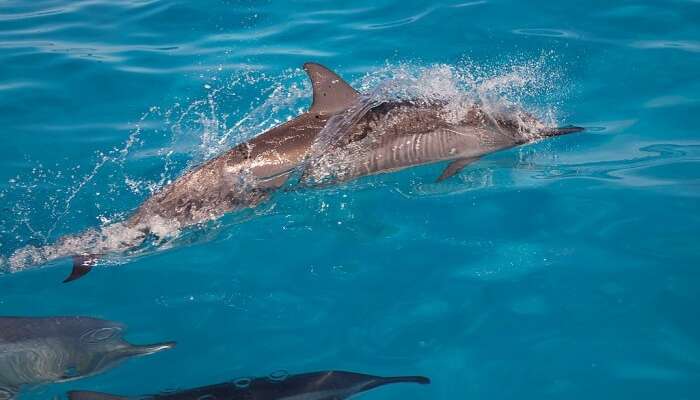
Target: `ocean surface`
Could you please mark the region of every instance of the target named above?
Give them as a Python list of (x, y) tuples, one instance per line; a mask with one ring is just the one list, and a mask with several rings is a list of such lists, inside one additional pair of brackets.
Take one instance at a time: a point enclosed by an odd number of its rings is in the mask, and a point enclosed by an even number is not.
[[(363, 399), (696, 399), (700, 397), (700, 134), (700, 1), (553, 1), (251, 1), (3, 0), (0, 9), (0, 316), (86, 315), (127, 323), (131, 342), (178, 341), (177, 349), (126, 362), (114, 369), (86, 379), (25, 389), (20, 399), (54, 399), (73, 388), (136, 395), (286, 371), (290, 373), (337, 369), (384, 375), (425, 375), (433, 380), (431, 386), (395, 385), (359, 395)], [(193, 166), (307, 109), (312, 89), (300, 65), (309, 60), (327, 65), (362, 91), (370, 91), (387, 78), (406, 77), (423, 91), (446, 97), (467, 93), (523, 108), (554, 125), (584, 125), (586, 131), (491, 154), (445, 182), (434, 182), (445, 164), (422, 166), (320, 189), (286, 187), (258, 208), (228, 215), (139, 256), (101, 263), (88, 276), (69, 284), (60, 283), (70, 271), (70, 259), (57, 259), (39, 267), (12, 268), (10, 258), (19, 249), (52, 243), (61, 236), (123, 219), (151, 194)]]

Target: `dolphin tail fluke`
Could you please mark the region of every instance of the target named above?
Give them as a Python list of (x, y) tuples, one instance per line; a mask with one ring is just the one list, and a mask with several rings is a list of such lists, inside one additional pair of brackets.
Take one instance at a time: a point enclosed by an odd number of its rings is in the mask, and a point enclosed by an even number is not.
[(127, 397), (112, 395), (104, 393), (95, 392), (87, 391), (71, 391), (67, 393), (67, 395), (69, 400), (128, 400)]
[(70, 274), (62, 283), (67, 283), (78, 279), (84, 276), (91, 271), (91, 270), (97, 262), (99, 258), (99, 255), (91, 254), (87, 254), (83, 255), (73, 256), (73, 267)]
[(547, 128), (540, 130), (540, 134), (541, 134), (545, 137), (559, 136), (572, 133), (580, 132), (585, 130), (585, 128), (571, 125), (566, 126), (551, 128)]

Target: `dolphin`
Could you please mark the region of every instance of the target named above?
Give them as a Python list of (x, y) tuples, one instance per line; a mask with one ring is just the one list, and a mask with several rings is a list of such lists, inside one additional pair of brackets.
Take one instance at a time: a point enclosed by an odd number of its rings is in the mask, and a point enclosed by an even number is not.
[(266, 199), (276, 189), (283, 185), (294, 170), (306, 156), (316, 136), (323, 129), (329, 117), (348, 108), (355, 99), (356, 91), (334, 73), (319, 64), (307, 63), (303, 67), (311, 80), (313, 91), (313, 101), (308, 111), (241, 144), (187, 172), (147, 200), (126, 220), (99, 229), (89, 229), (81, 234), (64, 236), (55, 243), (40, 247), (28, 246), (15, 252), (9, 259), (10, 270), (21, 270), (24, 266), (39, 264), (63, 257), (73, 256), (73, 269), (64, 282), (76, 280), (89, 272), (99, 258), (106, 253), (124, 252), (140, 245), (150, 236), (165, 237), (184, 228), (218, 218), (231, 211), (255, 206)]
[(175, 392), (135, 397), (127, 397), (95, 392), (79, 391), (73, 391), (68, 393), (69, 400), (127, 400), (131, 399), (174, 400), (192, 400), (209, 399), (232, 400), (342, 400), (380, 386), (396, 383), (407, 383), (430, 384), (430, 379), (420, 376), (382, 377), (343, 371), (322, 371), (288, 376), (282, 379), (262, 378), (240, 380)]
[(24, 385), (33, 385), (74, 380), (94, 375), (116, 366), (120, 362), (132, 357), (151, 354), (174, 347), (174, 341), (147, 345), (133, 345), (121, 338), (126, 326), (120, 323), (86, 317), (0, 317), (0, 400), (12, 399)]
[[(335, 142), (305, 165), (302, 180), (311, 184), (327, 181), (338, 183), (373, 174), (398, 171), (409, 167), (445, 161), (449, 161), (437, 181), (448, 179), (466, 166), (491, 153), (529, 143), (545, 138), (583, 131), (580, 127), (570, 126), (555, 128), (546, 127), (533, 116), (521, 110), (486, 110), (481, 104), (471, 104), (455, 113), (454, 105), (445, 101), (429, 100), (399, 100), (379, 103), (370, 107), (358, 107), (348, 110), (348, 115), (334, 116), (328, 124), (334, 126)], [(343, 124), (348, 118), (352, 123)], [(359, 102), (369, 100), (363, 97)]]
[[(104, 253), (124, 252), (138, 247), (150, 237), (163, 238), (190, 226), (216, 219), (229, 212), (258, 205), (284, 184), (295, 171), (301, 170), (300, 182), (312, 186), (319, 183), (338, 183), (368, 175), (394, 171), (413, 166), (444, 161), (451, 161), (437, 180), (447, 179), (488, 153), (528, 143), (543, 138), (581, 131), (578, 127), (550, 128), (523, 112), (493, 114), (477, 104), (466, 106), (456, 118), (446, 102), (418, 100), (384, 101), (373, 104), (371, 96), (360, 94), (335, 73), (320, 64), (307, 63), (302, 66), (312, 82), (313, 100), (308, 111), (239, 145), (187, 172), (147, 200), (126, 220), (78, 235), (62, 237), (57, 243), (39, 248), (31, 246), (17, 251), (10, 259), (10, 266), (16, 269), (62, 257), (73, 256), (73, 268), (65, 283), (85, 276)], [(331, 131), (332, 141), (319, 147), (319, 137)]]

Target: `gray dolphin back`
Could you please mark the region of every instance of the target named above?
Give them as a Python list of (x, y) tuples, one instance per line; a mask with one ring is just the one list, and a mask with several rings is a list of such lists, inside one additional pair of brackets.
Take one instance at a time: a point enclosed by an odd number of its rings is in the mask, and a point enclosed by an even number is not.
[(43, 338), (47, 337), (66, 338), (78, 338), (92, 329), (110, 328), (119, 329), (123, 329), (124, 325), (114, 322), (93, 318), (76, 316), (74, 317), (0, 317), (0, 343), (17, 342), (39, 337)]

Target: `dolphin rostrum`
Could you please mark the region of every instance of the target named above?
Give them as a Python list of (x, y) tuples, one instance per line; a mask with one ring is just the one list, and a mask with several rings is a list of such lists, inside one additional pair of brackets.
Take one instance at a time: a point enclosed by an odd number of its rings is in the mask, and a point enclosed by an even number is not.
[[(16, 269), (62, 257), (74, 256), (73, 269), (66, 282), (77, 279), (89, 272), (101, 254), (127, 251), (139, 247), (148, 237), (165, 238), (187, 227), (218, 218), (233, 210), (256, 206), (287, 181), (294, 171), (301, 169), (301, 181), (305, 183), (345, 181), (367, 175), (398, 170), (412, 166), (443, 161), (451, 161), (439, 178), (445, 180), (485, 154), (548, 137), (580, 131), (578, 127), (548, 128), (527, 113), (489, 112), (477, 104), (468, 105), (456, 115), (445, 102), (425, 100), (409, 101), (405, 100), (372, 102), (370, 97), (360, 94), (335, 73), (317, 63), (306, 63), (303, 67), (312, 82), (313, 102), (308, 111), (245, 142), (187, 172), (147, 200), (126, 221), (87, 231), (80, 235), (62, 237), (57, 243), (39, 248), (31, 246), (18, 250), (10, 259), (10, 267)], [(334, 140), (319, 148), (317, 139), (329, 130)]]
[(174, 341), (149, 345), (133, 345), (121, 338), (126, 326), (119, 323), (86, 317), (48, 317), (44, 318), (26, 317), (0, 317), (0, 400), (12, 399), (22, 386), (67, 381), (94, 375), (113, 367), (120, 362), (131, 357), (151, 354), (174, 347)]
[(233, 400), (344, 400), (357, 394), (383, 385), (406, 382), (410, 383), (427, 384), (431, 382), (428, 378), (419, 376), (387, 377), (372, 376), (358, 373), (339, 371), (324, 371), (320, 372), (307, 373), (277, 378), (240, 379), (235, 381), (169, 393), (165, 393), (147, 396), (127, 397), (94, 392), (80, 391), (73, 391), (68, 393), (69, 400), (127, 400), (131, 399), (174, 400), (191, 400), (210, 399)]

